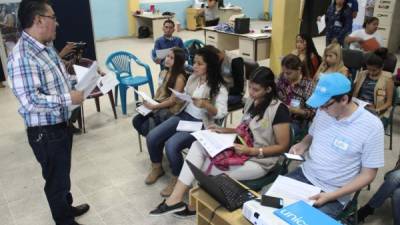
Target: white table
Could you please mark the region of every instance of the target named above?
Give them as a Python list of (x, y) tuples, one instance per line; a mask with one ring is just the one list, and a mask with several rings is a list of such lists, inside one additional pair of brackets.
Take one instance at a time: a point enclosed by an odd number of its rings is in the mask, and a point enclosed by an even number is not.
[(145, 26), (149, 27), (151, 33), (152, 33), (153, 38), (154, 42), (155, 40), (163, 35), (163, 24), (165, 20), (169, 19), (173, 20), (175, 16), (164, 16), (160, 14), (147, 14), (149, 13), (143, 14), (139, 14), (133, 13), (132, 15), (135, 17), (136, 21), (136, 28), (138, 29), (136, 33), (137, 37), (139, 34), (138, 30), (140, 26)]

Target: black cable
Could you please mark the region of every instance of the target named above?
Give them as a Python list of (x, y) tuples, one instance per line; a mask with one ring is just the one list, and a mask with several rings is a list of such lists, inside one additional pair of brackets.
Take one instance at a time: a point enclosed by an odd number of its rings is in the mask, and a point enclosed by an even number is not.
[(215, 215), (217, 210), (222, 207), (222, 205), (218, 205), (213, 211), (207, 224), (207, 225), (211, 225), (210, 224), (213, 219)]

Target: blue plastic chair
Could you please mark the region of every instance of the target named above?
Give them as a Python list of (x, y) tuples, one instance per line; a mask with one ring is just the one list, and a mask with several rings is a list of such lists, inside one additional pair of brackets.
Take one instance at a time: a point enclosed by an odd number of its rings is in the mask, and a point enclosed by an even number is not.
[(198, 48), (204, 47), (206, 45), (203, 42), (197, 39), (191, 39), (184, 42), (184, 47), (186, 48), (189, 55), (188, 59), (188, 63), (191, 67), (193, 64), (194, 56), (194, 52), (191, 52), (189, 48), (190, 47), (194, 45), (195, 46)]
[[(140, 85), (148, 84), (151, 92), (151, 96), (154, 97), (154, 89), (150, 67), (146, 64), (140, 61), (137, 57), (132, 54), (128, 52), (123, 51), (119, 51), (111, 54), (106, 60), (106, 64), (107, 68), (115, 73), (120, 84), (115, 88), (115, 105), (117, 105), (118, 92), (118, 88), (120, 89), (120, 93), (122, 110), (123, 114), (126, 114), (126, 93), (128, 88), (132, 87), (137, 90)], [(137, 65), (145, 68), (146, 76), (133, 74), (131, 68), (131, 62), (134, 61)], [(138, 101), (138, 96), (135, 91), (135, 100)]]

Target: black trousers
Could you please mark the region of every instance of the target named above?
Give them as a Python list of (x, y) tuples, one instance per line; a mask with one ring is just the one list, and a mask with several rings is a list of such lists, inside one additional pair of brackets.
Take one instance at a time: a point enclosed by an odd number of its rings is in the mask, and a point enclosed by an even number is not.
[(53, 218), (57, 225), (70, 225), (74, 220), (71, 207), (73, 200), (70, 192), (71, 184), (70, 180), (71, 158), (71, 154), (73, 135), (67, 123), (59, 123), (61, 124), (37, 127), (28, 127), (27, 132), (29, 143), (37, 160), (40, 164), (42, 169), (42, 175), (45, 180), (45, 185), (44, 190)]

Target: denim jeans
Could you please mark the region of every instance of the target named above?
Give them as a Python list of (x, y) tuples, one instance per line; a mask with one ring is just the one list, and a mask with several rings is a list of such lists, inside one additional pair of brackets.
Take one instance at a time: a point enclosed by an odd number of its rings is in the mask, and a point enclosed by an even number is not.
[(379, 188), (377, 192), (376, 192), (368, 203), (372, 208), (378, 208), (384, 203), (386, 199), (391, 197), (392, 199), (392, 208), (394, 220), (394, 224), (396, 225), (400, 225), (400, 170), (396, 170), (390, 172), (385, 175), (385, 179), (381, 186)]
[(69, 225), (74, 221), (74, 217), (72, 213), (71, 207), (73, 199), (70, 190), (71, 185), (70, 180), (71, 157), (72, 141), (72, 133), (65, 123), (56, 125), (30, 128), (27, 129), (28, 140), (30, 145), (37, 160), (40, 164), (42, 169), (42, 175), (45, 180), (45, 185), (44, 190), (51, 212), (53, 218), (57, 225)]
[[(318, 207), (318, 209), (331, 217), (335, 219), (342, 211), (344, 207), (339, 201), (335, 200), (327, 203), (322, 206)], [(299, 166), (298, 168), (291, 172), (286, 175), (286, 176), (291, 178), (302, 182), (305, 183), (313, 185), (305, 176), (301, 168)]]
[(182, 150), (191, 146), (195, 139), (189, 132), (176, 131), (177, 126), (180, 120), (197, 121), (201, 121), (184, 112), (182, 112), (176, 116), (171, 117), (150, 131), (146, 137), (148, 151), (149, 151), (150, 158), (153, 163), (162, 163), (163, 152), (164, 144), (165, 146), (166, 154), (169, 161), (172, 172), (174, 176), (178, 176), (180, 172), (183, 165), (183, 157), (181, 153)]

